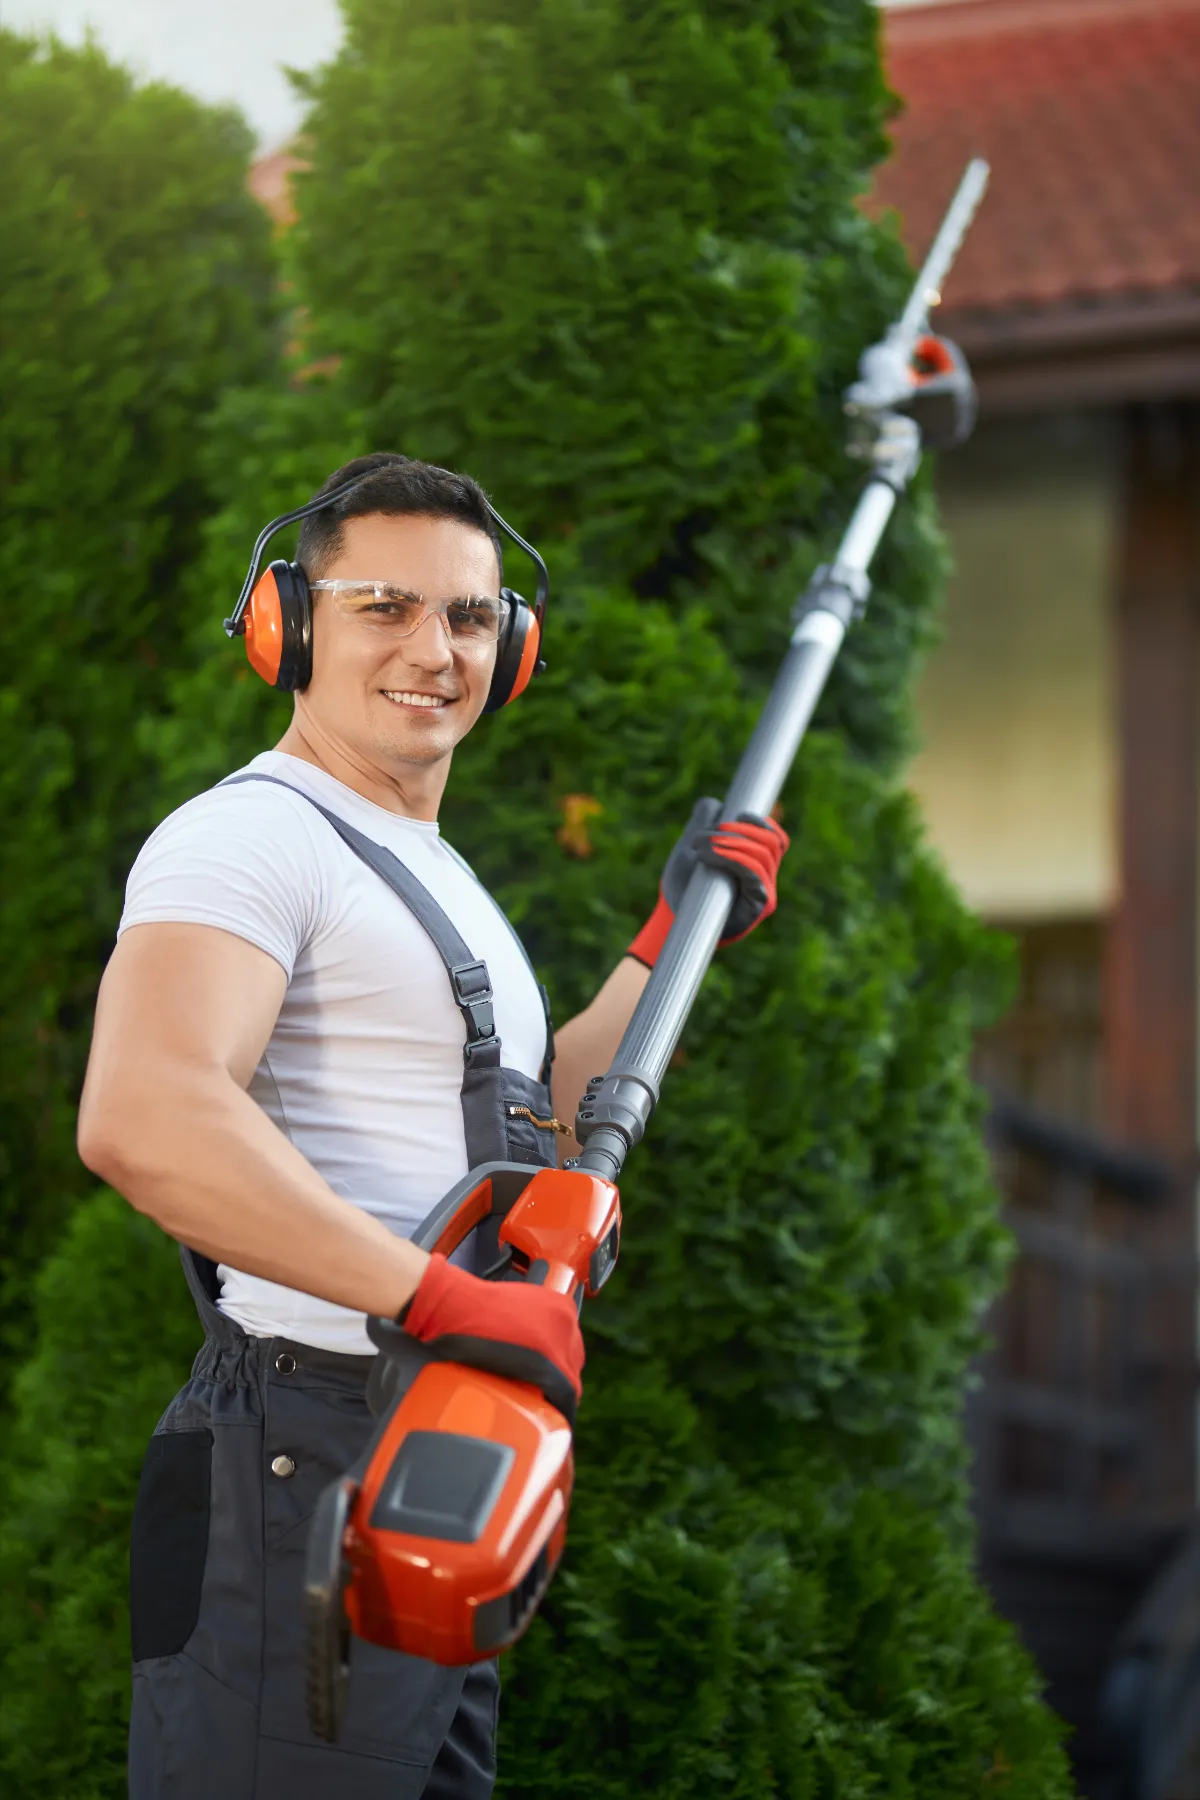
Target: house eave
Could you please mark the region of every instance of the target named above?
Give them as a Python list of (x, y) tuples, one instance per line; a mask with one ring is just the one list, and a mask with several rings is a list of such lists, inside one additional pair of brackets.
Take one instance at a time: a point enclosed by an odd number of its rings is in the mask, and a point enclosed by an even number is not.
[(1038, 412), (1068, 407), (1094, 407), (1145, 401), (1200, 397), (1200, 289), (1190, 287), (1173, 290), (1091, 297), (1073, 296), (1051, 305), (1011, 305), (995, 309), (950, 309), (937, 316), (937, 327), (961, 344), (972, 364), (984, 415)]

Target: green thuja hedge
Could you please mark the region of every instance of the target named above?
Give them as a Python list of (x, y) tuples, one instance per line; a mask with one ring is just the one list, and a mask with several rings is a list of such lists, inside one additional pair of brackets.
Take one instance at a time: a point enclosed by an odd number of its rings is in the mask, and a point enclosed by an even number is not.
[(0, 1721), (0, 1793), (26, 1800), (115, 1800), (124, 1795), (124, 1722), (128, 1707), (128, 1530), (147, 1433), (196, 1350), (195, 1314), (172, 1302), (181, 1271), (176, 1246), (115, 1194), (103, 1191), (77, 1208), (56, 1251), (36, 1279), (37, 1352), (16, 1376), (2, 1472), (4, 1521), (0, 1528), (0, 1656), (4, 1679)]
[[(347, 0), (345, 49), (309, 82), (309, 172), (296, 183), (301, 216), (284, 247), (300, 339), (293, 375), (227, 398), (208, 438), (208, 478), (221, 497), (195, 593), (191, 664), (172, 679), (173, 712), (151, 724), (167, 808), (272, 741), (287, 713), (220, 638), (219, 618), (257, 524), (357, 451), (388, 446), (468, 467), (547, 552), (559, 582), (543, 677), (522, 704), (481, 725), (457, 756), (443, 823), (518, 921), (563, 1017), (589, 997), (652, 902), (658, 867), (696, 793), (720, 791), (754, 718), (798, 586), (835, 540), (855, 491), (842, 451), (838, 393), (905, 286), (900, 252), (853, 204), (884, 148), (875, 12), (866, 0), (669, 0), (465, 0), (452, 14), (424, 0)], [(1001, 1002), (1005, 962), (931, 861), (895, 776), (909, 740), (911, 673), (930, 632), (942, 559), (928, 487), (921, 483), (893, 525), (870, 618), (853, 632), (783, 803), (794, 842), (771, 925), (717, 961), (674, 1064), (657, 1117), (622, 1181), (627, 1226), (621, 1267), (586, 1319), (589, 1357), (569, 1555), (540, 1618), (505, 1667), (501, 1791), (522, 1795), (1054, 1800), (1069, 1791), (1056, 1725), (1040, 1707), (1034, 1670), (971, 1577), (958, 1403), (980, 1316), (1006, 1262), (966, 1067), (974, 1027)], [(106, 1197), (81, 1214), (43, 1278), (39, 1344), (21, 1379), (4, 1570), (21, 1592), (2, 1674), (18, 1702), (8, 1756), (32, 1795), (117, 1796), (121, 1733), (117, 1688), (85, 1679), (126, 1654), (117, 1553), (137, 1472), (132, 1420), (148, 1430), (174, 1379), (161, 1359), (147, 1378), (134, 1357), (151, 1313), (181, 1375), (195, 1330), (169, 1251)], [(108, 1314), (95, 1376), (86, 1367), (87, 1328), (60, 1301), (100, 1256), (130, 1269), (131, 1305)], [(54, 1707), (73, 1674), (86, 1757), (60, 1741)], [(583, 842), (560, 834), (573, 795), (597, 801)], [(70, 1369), (81, 1390), (56, 1430), (52, 1396)], [(98, 1424), (126, 1399), (120, 1434), (95, 1453)], [(55, 1521), (81, 1548), (74, 1576)]]
[(261, 378), (270, 358), (273, 274), (267, 222), (244, 188), (251, 136), (235, 114), (203, 107), (167, 87), (139, 87), (92, 48), (66, 49), (0, 30), (0, 237), (5, 249), (0, 301), (0, 545), (8, 596), (0, 612), (0, 890), (0, 1316), (0, 1363), (24, 1337), (28, 1274), (88, 1182), (74, 1155), (74, 1109), (99, 965), (113, 934), (127, 864), (153, 816), (154, 772), (136, 726), (163, 703), (164, 682), (183, 654), (181, 573), (197, 554), (200, 524), (210, 503), (197, 458), (205, 420), (225, 385)]

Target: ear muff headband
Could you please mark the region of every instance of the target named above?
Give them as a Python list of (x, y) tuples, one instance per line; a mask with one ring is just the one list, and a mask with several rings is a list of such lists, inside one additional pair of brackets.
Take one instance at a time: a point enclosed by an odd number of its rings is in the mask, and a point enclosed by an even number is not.
[[(326, 494), (274, 519), (260, 532), (233, 614), (223, 622), (227, 637), (245, 636), (248, 657), (256, 672), (272, 685), (289, 691), (305, 687), (311, 677), (311, 598), (302, 566), (283, 560), (273, 561), (260, 579), (259, 570), (266, 545), (279, 530), (333, 506), (376, 474), (383, 464), (362, 473)], [(496, 711), (522, 693), (534, 674), (545, 668), (539, 657), (545, 613), (549, 598), (549, 572), (539, 552), (503, 519), (484, 497), (484, 504), (495, 525), (533, 561), (536, 571), (535, 599), (532, 606), (509, 587), (502, 590), (510, 605), (509, 621), (497, 648), (496, 666), (484, 711)]]

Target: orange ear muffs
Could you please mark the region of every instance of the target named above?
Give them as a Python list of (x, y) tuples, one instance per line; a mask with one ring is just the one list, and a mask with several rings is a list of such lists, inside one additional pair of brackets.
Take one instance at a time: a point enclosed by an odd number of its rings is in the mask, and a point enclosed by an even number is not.
[(312, 651), (311, 598), (306, 577), (300, 565), (280, 559), (271, 562), (255, 584), (244, 612), (246, 653), (252, 667), (269, 685), (290, 692), (306, 687), (311, 677)]
[(541, 635), (540, 624), (534, 609), (519, 595), (508, 587), (500, 591), (509, 604), (509, 617), (503, 634), (498, 643), (496, 662), (488, 697), (484, 707), (484, 712), (495, 712), (518, 697), (541, 666), (538, 657)]
[[(308, 581), (300, 564), (280, 559), (272, 562), (260, 577), (258, 573), (267, 542), (281, 529), (334, 506), (372, 477), (380, 463), (407, 463), (402, 455), (370, 458), (373, 466), (300, 507), (276, 517), (260, 532), (235, 607), (224, 623), (227, 637), (245, 636), (247, 656), (254, 670), (273, 687), (290, 692), (306, 688), (312, 677), (312, 602)], [(549, 573), (539, 552), (507, 524), (484, 495), (481, 502), (497, 527), (533, 561), (538, 575), (533, 605), (506, 587), (500, 591), (509, 604), (508, 620), (498, 644), (495, 668), (484, 710), (492, 713), (518, 697), (546, 664), (540, 658), (543, 619), (550, 593)]]

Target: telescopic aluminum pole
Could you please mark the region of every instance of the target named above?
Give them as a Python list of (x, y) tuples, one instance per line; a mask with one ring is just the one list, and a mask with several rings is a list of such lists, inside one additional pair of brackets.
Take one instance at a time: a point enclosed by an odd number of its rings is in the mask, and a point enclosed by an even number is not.
[[(726, 795), (720, 818), (752, 813), (765, 817), (776, 804), (850, 623), (864, 611), (870, 589), (869, 567), (898, 500), (919, 465), (922, 435), (914, 419), (894, 410), (913, 394), (913, 351), (986, 185), (987, 165), (977, 161), (968, 167), (899, 323), (863, 357), (860, 380), (847, 394), (847, 411), (870, 421), (872, 470), (832, 564), (819, 568), (797, 607), (791, 641), (761, 716)], [(590, 1081), (576, 1120), (576, 1135), (583, 1146), (578, 1166), (611, 1180), (617, 1179), (629, 1150), (641, 1137), (658, 1098), (661, 1082), (725, 926), (735, 893), (734, 878), (701, 863), (693, 871), (672, 927), (608, 1072)]]

